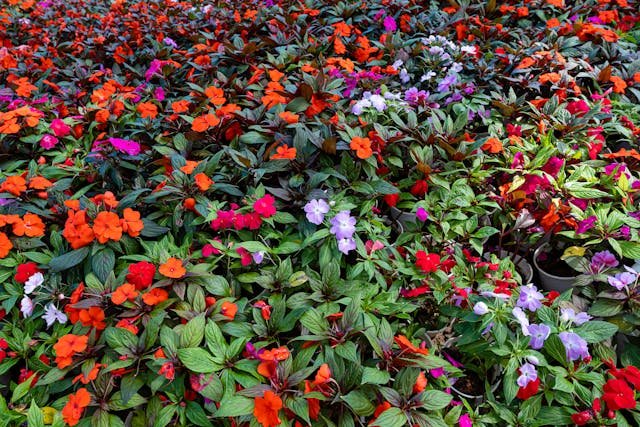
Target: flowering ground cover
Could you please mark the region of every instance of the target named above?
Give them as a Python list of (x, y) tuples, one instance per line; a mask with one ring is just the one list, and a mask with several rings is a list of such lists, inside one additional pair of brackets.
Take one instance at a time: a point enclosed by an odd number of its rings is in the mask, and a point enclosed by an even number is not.
[(3, 0), (0, 5), (0, 426), (379, 426), (453, 426), (640, 425), (640, 150), (640, 3), (636, 0), (555, 0), (343, 1)]

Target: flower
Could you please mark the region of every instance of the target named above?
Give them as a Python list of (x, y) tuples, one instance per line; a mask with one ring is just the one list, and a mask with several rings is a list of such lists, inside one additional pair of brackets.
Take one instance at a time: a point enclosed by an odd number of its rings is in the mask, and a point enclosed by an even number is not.
[(111, 297), (112, 302), (117, 305), (123, 304), (126, 300), (133, 300), (140, 294), (136, 289), (135, 285), (127, 283), (125, 283), (118, 287), (113, 293)]
[(52, 121), (49, 127), (57, 137), (64, 137), (70, 134), (72, 130), (70, 126), (66, 124), (63, 120), (57, 118), (53, 120)]
[(575, 333), (571, 332), (559, 332), (559, 337), (562, 342), (564, 346), (566, 351), (566, 355), (569, 361), (574, 361), (579, 359), (583, 359), (589, 357), (587, 342)]
[(264, 427), (274, 427), (280, 425), (281, 421), (278, 416), (279, 411), (283, 408), (283, 403), (280, 397), (270, 390), (264, 392), (263, 397), (256, 397), (254, 409), (253, 413), (259, 423)]
[(25, 318), (29, 317), (33, 313), (34, 307), (33, 301), (27, 296), (26, 295), (22, 298), (20, 306), (20, 310)]
[(564, 322), (568, 322), (573, 323), (577, 326), (579, 326), (589, 321), (592, 317), (585, 312), (575, 313), (574, 309), (570, 308), (561, 308), (561, 315), (560, 319)]
[(544, 324), (530, 324), (527, 329), (530, 336), (530, 340), (529, 344), (533, 349), (537, 350), (541, 349), (544, 345), (545, 340), (549, 337), (551, 331), (550, 327)]
[(476, 315), (480, 315), (481, 316), (488, 313), (489, 309), (486, 303), (482, 302), (478, 302), (473, 306), (473, 311)]
[(163, 264), (159, 268), (159, 272), (166, 277), (176, 279), (182, 278), (186, 274), (186, 270), (181, 260), (171, 257)]
[[(297, 152), (296, 147), (290, 147), (286, 144), (284, 144), (276, 148), (276, 153), (271, 156), (271, 160), (292, 160), (296, 158)], [(296, 118), (298, 117), (294, 115)]]
[(16, 282), (24, 284), (30, 277), (39, 271), (37, 264), (33, 262), (29, 262), (18, 265), (16, 269), (16, 274), (14, 275), (14, 279)]
[(515, 307), (512, 309), (512, 313), (520, 325), (521, 327), (522, 332), (524, 336), (528, 336), (530, 335), (529, 328), (530, 325), (527, 316), (523, 310), (519, 307)]
[(637, 279), (639, 275), (629, 272), (623, 272), (617, 274), (613, 276), (609, 276), (607, 279), (609, 284), (614, 287), (619, 291), (623, 290), (626, 287), (630, 284), (634, 283)]
[(428, 213), (423, 207), (419, 207), (416, 212), (416, 216), (419, 221), (424, 222), (428, 219), (429, 214)]
[(253, 207), (254, 211), (258, 213), (261, 217), (266, 218), (273, 216), (276, 212), (275, 204), (275, 200), (273, 196), (266, 194), (266, 195), (258, 199), (254, 202)]
[(38, 215), (28, 213), (23, 216), (23, 218), (15, 222), (12, 227), (12, 231), (16, 236), (39, 237), (45, 235), (45, 225)]
[(139, 143), (135, 141), (125, 139), (109, 137), (107, 140), (112, 147), (118, 151), (125, 153), (131, 156), (137, 156), (141, 151), (141, 147)]
[(618, 266), (619, 262), (611, 252), (607, 250), (595, 253), (591, 260), (590, 267), (590, 271), (595, 274), (600, 272), (607, 268), (614, 268)]
[(517, 383), (519, 387), (523, 388), (527, 386), (530, 382), (534, 381), (538, 378), (537, 371), (534, 365), (529, 363), (524, 363), (519, 369), (520, 375), (517, 379)]
[(629, 386), (626, 381), (618, 379), (609, 379), (603, 388), (603, 394), (602, 398), (605, 402), (608, 409), (615, 411), (622, 409), (634, 409), (636, 406), (636, 399), (633, 391)]
[(63, 419), (69, 426), (73, 426), (77, 425), (82, 417), (84, 410), (91, 402), (91, 396), (85, 388), (79, 388), (75, 394), (71, 394), (68, 401), (62, 410), (62, 415)]
[(209, 189), (213, 183), (213, 180), (206, 175), (206, 174), (202, 172), (195, 175), (194, 179), (198, 188), (201, 190), (199, 191), (205, 191)]
[(144, 224), (140, 217), (140, 213), (130, 208), (125, 208), (123, 212), (123, 217), (121, 220), (121, 224), (122, 230), (132, 237), (138, 237), (144, 228)]
[(572, 414), (571, 417), (572, 421), (578, 426), (582, 426), (588, 423), (593, 417), (593, 412), (590, 410), (587, 410)]
[(80, 336), (71, 334), (67, 334), (59, 338), (56, 344), (54, 344), (53, 348), (56, 354), (56, 362), (59, 369), (63, 369), (66, 367), (71, 365), (72, 361), (72, 356), (77, 353), (80, 353), (86, 350), (88, 341), (88, 336)]
[(65, 227), (62, 234), (69, 243), (73, 249), (78, 249), (91, 243), (92, 243), (95, 238), (95, 234), (92, 228), (88, 225), (87, 221), (86, 212), (82, 210), (75, 212), (69, 209), (68, 214), (68, 218), (65, 223)]
[(516, 397), (522, 400), (526, 400), (538, 393), (540, 384), (540, 379), (536, 378), (535, 380), (531, 381), (524, 387), (520, 387), (517, 392)]
[(58, 144), (59, 140), (54, 135), (48, 134), (44, 134), (46, 135), (43, 135), (39, 142), (40, 146), (45, 149), (49, 150), (53, 148)]
[(356, 243), (354, 239), (349, 237), (350, 238), (344, 237), (346, 238), (340, 239), (338, 241), (338, 247), (339, 251), (346, 255), (352, 250), (356, 249)]
[(579, 222), (578, 223), (578, 227), (575, 232), (576, 234), (580, 234), (584, 233), (590, 229), (594, 227), (597, 220), (597, 216), (591, 216)]
[(142, 299), (145, 304), (152, 306), (159, 304), (167, 300), (169, 295), (167, 291), (163, 289), (159, 288), (153, 288), (142, 296)]
[(427, 254), (425, 251), (419, 250), (421, 251), (416, 252), (416, 266), (425, 273), (431, 273), (437, 271), (438, 268), (441, 262), (441, 258), (438, 254), (432, 253)]
[(335, 215), (330, 221), (331, 225), (330, 232), (335, 235), (337, 239), (351, 238), (355, 232), (356, 219), (350, 215), (350, 211), (344, 210)]
[(544, 295), (540, 292), (538, 290), (536, 286), (532, 284), (528, 284), (520, 287), (520, 292), (519, 297), (516, 303), (518, 307), (527, 309), (531, 311), (535, 311), (543, 306), (541, 302), (544, 298)]
[(372, 156), (373, 152), (371, 148), (371, 139), (364, 137), (353, 137), (350, 143), (350, 148), (356, 152), (356, 156), (361, 159), (366, 159)]
[(104, 244), (110, 240), (119, 241), (122, 236), (123, 230), (118, 215), (112, 212), (100, 211), (94, 221), (93, 231), (99, 243)]
[(1, 232), (0, 233), (0, 259), (5, 258), (13, 247), (13, 245), (5, 233)]
[(330, 208), (328, 203), (322, 199), (313, 199), (304, 206), (304, 210), (308, 221), (316, 225), (320, 225), (324, 220), (325, 214), (329, 212)]
[(57, 320), (61, 324), (66, 323), (68, 319), (66, 315), (55, 307), (52, 303), (51, 303), (46, 306), (44, 315), (41, 317), (46, 321), (47, 327), (51, 327)]
[(395, 19), (391, 16), (386, 16), (383, 21), (383, 25), (385, 29), (386, 32), (391, 32), (396, 31), (397, 27), (397, 25)]
[(98, 330), (102, 330), (106, 328), (105, 319), (105, 314), (103, 310), (99, 307), (91, 307), (87, 309), (81, 309), (79, 313), (79, 319), (84, 327), (85, 326), (94, 328)]
[(26, 181), (23, 177), (18, 175), (8, 176), (2, 184), (0, 184), (0, 192), (7, 192), (15, 196), (20, 196), (21, 193), (27, 191)]
[(226, 301), (222, 303), (220, 313), (224, 316), (228, 318), (229, 320), (233, 320), (238, 310), (238, 308), (236, 304), (231, 302)]
[(42, 273), (38, 272), (29, 277), (29, 279), (25, 282), (24, 286), (24, 290), (25, 294), (29, 294), (31, 293), (44, 282), (44, 277)]
[(470, 415), (468, 414), (464, 414), (460, 416), (458, 420), (459, 427), (473, 427), (473, 426)]
[(129, 272), (126, 276), (126, 280), (130, 283), (135, 285), (136, 290), (141, 290), (146, 288), (152, 284), (153, 280), (156, 270), (155, 265), (146, 261), (142, 261), (129, 265), (128, 270)]

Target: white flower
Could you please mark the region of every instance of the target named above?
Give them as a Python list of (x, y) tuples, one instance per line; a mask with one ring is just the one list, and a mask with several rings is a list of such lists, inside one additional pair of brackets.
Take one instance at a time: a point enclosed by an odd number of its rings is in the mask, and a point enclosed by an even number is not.
[(474, 46), (470, 46), (466, 45), (461, 47), (461, 52), (471, 54), (475, 54), (475, 48)]
[(524, 312), (520, 307), (514, 307), (512, 311), (513, 316), (514, 316), (520, 325), (522, 329), (522, 332), (524, 336), (529, 336), (530, 334), (528, 330), (529, 325), (529, 321), (526, 314)]
[(476, 315), (480, 315), (481, 316), (488, 313), (489, 309), (486, 303), (482, 302), (478, 302), (473, 306), (473, 311)]
[(42, 273), (38, 272), (29, 277), (29, 279), (25, 282), (24, 286), (24, 290), (25, 294), (30, 294), (38, 287), (44, 282), (44, 277)]
[(396, 70), (397, 70), (403, 65), (403, 61), (401, 59), (397, 59), (392, 65), (392, 67)]
[(528, 356), (526, 356), (527, 361), (532, 364), (538, 366), (539, 364), (539, 360), (536, 356), (530, 355)]
[(25, 295), (21, 301), (20, 309), (22, 313), (25, 318), (30, 317), (33, 312), (34, 306), (33, 302), (29, 297)]
[(386, 101), (384, 97), (376, 94), (377, 95), (373, 95), (369, 98), (369, 102), (370, 100), (372, 106), (379, 112), (383, 112), (386, 108)]
[(64, 313), (59, 310), (51, 303), (45, 308), (45, 312), (42, 317), (46, 322), (48, 327), (50, 327), (57, 321), (62, 324), (67, 323), (67, 317)]

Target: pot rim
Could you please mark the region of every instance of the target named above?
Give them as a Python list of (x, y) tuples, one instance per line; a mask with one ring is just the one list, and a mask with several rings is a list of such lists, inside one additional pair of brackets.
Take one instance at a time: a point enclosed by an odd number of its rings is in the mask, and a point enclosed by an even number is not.
[(568, 281), (569, 280), (573, 281), (579, 275), (572, 276), (566, 277), (568, 276), (557, 276), (548, 272), (539, 266), (537, 260), (538, 257), (544, 248), (551, 246), (549, 243), (544, 243), (535, 250), (533, 257), (533, 262), (537, 270), (554, 279), (564, 281), (564, 280)]

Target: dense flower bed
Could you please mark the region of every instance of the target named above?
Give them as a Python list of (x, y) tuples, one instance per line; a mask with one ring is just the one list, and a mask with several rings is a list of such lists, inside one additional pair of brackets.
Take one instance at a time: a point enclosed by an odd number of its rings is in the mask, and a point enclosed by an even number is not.
[(640, 3), (636, 0), (608, 0), (324, 1), (6, 0), (0, 4), (0, 421), (0, 425), (59, 426), (447, 426), (640, 425), (640, 209)]

